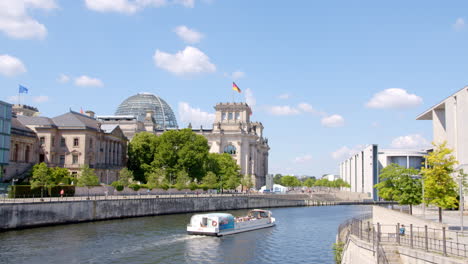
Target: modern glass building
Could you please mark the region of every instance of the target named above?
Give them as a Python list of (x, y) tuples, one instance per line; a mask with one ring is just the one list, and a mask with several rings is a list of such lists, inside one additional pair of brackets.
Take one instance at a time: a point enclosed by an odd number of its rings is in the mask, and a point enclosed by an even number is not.
[(11, 126), (12, 110), (12, 105), (2, 101), (0, 101), (0, 181), (3, 177), (3, 173), (4, 171), (3, 166), (7, 165), (9, 161), (10, 143)]
[(176, 128), (178, 127), (176, 118), (173, 111), (169, 105), (162, 99), (154, 94), (148, 93), (139, 93), (128, 98), (123, 101), (118, 107), (114, 115), (123, 116), (127, 116), (131, 115), (136, 117), (138, 121), (144, 122), (147, 114), (150, 110), (153, 114), (153, 120), (156, 125), (156, 129)]

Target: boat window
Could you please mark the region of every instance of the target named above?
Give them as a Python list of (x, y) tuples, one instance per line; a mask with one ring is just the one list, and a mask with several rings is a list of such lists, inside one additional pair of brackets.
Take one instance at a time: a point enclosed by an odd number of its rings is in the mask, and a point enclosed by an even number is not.
[(207, 217), (203, 217), (201, 222), (201, 226), (204, 227), (206, 227), (208, 222), (208, 221)]

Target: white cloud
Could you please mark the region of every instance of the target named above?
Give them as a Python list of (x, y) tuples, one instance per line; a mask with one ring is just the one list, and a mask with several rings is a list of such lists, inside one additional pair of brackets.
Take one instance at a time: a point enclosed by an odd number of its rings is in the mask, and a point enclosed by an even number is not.
[(174, 0), (174, 3), (179, 4), (185, 7), (189, 8), (193, 8), (195, 5), (195, 0)]
[(409, 94), (406, 90), (398, 88), (392, 88), (376, 93), (365, 105), (370, 108), (387, 109), (385, 108), (392, 109), (402, 109), (414, 107), (419, 105), (423, 102), (422, 98), (414, 94)]
[(326, 115), (326, 113), (321, 111), (317, 111), (313, 106), (307, 103), (301, 103), (299, 104), (298, 105), (298, 109), (305, 113), (310, 113), (315, 115), (324, 116)]
[(456, 22), (453, 24), (453, 28), (456, 30), (461, 30), (465, 28), (465, 22), (463, 18), (457, 18)]
[(233, 72), (231, 76), (232, 76), (232, 79), (237, 80), (238, 80), (245, 77), (247, 75), (243, 72), (238, 70), (238, 71)]
[(137, 12), (147, 7), (160, 7), (166, 4), (166, 0), (136, 0), (132, 1), (128, 0), (85, 0), (85, 4), (87, 8), (94, 11), (103, 12), (115, 12), (119, 13), (132, 14)]
[(197, 128), (201, 126), (202, 125), (205, 127), (211, 127), (213, 124), (215, 118), (215, 114), (211, 113), (205, 112), (198, 108), (192, 108), (188, 103), (184, 102), (179, 102), (178, 107), (179, 121), (187, 125), (191, 123), (193, 128)]
[(184, 25), (182, 25), (175, 28), (174, 31), (182, 40), (188, 43), (192, 44), (200, 42), (204, 35), (196, 30), (190, 29)]
[(301, 112), (297, 109), (296, 108), (285, 105), (286, 106), (267, 106), (266, 108), (267, 112), (273, 115), (281, 116), (285, 116), (301, 114), (299, 113)]
[(290, 98), (290, 94), (284, 93), (286, 94), (282, 94), (277, 97), (280, 99), (289, 99)]
[(340, 127), (344, 125), (344, 118), (340, 115), (335, 114), (333, 115), (327, 116), (322, 118), (321, 123), (323, 126), (328, 127)]
[(10, 77), (13, 76), (23, 73), (27, 72), (26, 68), (22, 62), (18, 58), (5, 54), (4, 55), (0, 55), (0, 74)]
[(177, 75), (197, 74), (202, 73), (210, 73), (216, 71), (216, 66), (212, 64), (208, 56), (204, 53), (195, 47), (188, 46), (182, 51), (180, 51), (174, 54), (165, 53), (157, 49), (153, 57), (156, 66)]
[(84, 75), (81, 76), (76, 78), (75, 81), (75, 85), (80, 86), (100, 87), (103, 86), (103, 82), (101, 80)]
[(61, 74), (57, 80), (57, 82), (62, 83), (66, 83), (70, 81), (70, 77), (64, 74)]
[(332, 158), (336, 160), (342, 160), (347, 158), (355, 154), (364, 148), (364, 146), (362, 145), (357, 145), (349, 149), (347, 146), (344, 146), (335, 151), (331, 153)]
[(245, 101), (251, 108), (253, 110), (256, 104), (256, 99), (253, 94), (252, 90), (249, 88), (248, 87), (245, 91)]
[(430, 142), (423, 137), (422, 135), (418, 134), (411, 134), (413, 135), (401, 136), (396, 138), (392, 140), (391, 147), (396, 148), (405, 149), (420, 148), (424, 148), (430, 146)]
[(42, 95), (34, 97), (33, 96), (33, 101), (37, 103), (41, 103), (49, 101), (49, 97), (47, 96)]
[(312, 161), (313, 159), (312, 155), (307, 154), (307, 155), (296, 157), (294, 160), (295, 163), (306, 163)]
[(43, 39), (47, 34), (47, 30), (45, 26), (29, 16), (28, 11), (32, 9), (52, 10), (57, 7), (55, 0), (4, 0), (0, 2), (0, 31), (2, 31), (9, 37), (21, 39), (29, 39), (34, 38)]

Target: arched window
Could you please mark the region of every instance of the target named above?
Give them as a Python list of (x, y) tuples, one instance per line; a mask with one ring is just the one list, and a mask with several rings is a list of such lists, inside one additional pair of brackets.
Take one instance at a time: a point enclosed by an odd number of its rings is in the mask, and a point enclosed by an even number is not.
[(224, 149), (224, 153), (232, 154), (236, 154), (236, 148), (232, 145), (231, 144), (227, 145)]
[(19, 148), (18, 144), (15, 144), (14, 147), (13, 157), (13, 161), (16, 162), (18, 161), (18, 154)]

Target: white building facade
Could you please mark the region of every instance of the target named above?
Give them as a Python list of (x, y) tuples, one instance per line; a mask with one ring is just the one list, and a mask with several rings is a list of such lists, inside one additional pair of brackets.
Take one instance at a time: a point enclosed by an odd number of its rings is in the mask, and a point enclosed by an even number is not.
[(372, 144), (357, 152), (347, 159), (340, 163), (340, 177), (351, 185), (349, 189), (351, 192), (366, 193), (370, 199), (377, 200), (379, 199), (377, 191), (374, 187), (375, 184), (379, 183), (379, 177), (380, 171), (391, 163), (395, 163), (403, 167), (420, 169), (423, 164), (424, 160), (423, 156), (427, 154), (427, 152), (423, 150), (413, 150), (387, 149), (379, 150), (377, 144)]
[(432, 107), (417, 117), (417, 120), (431, 120), (433, 129), (433, 141), (436, 145), (447, 141), (447, 147), (453, 149), (453, 154), (459, 163), (457, 168), (463, 168), (467, 173), (468, 169), (468, 124), (467, 120), (468, 114), (468, 86), (467, 86)]

